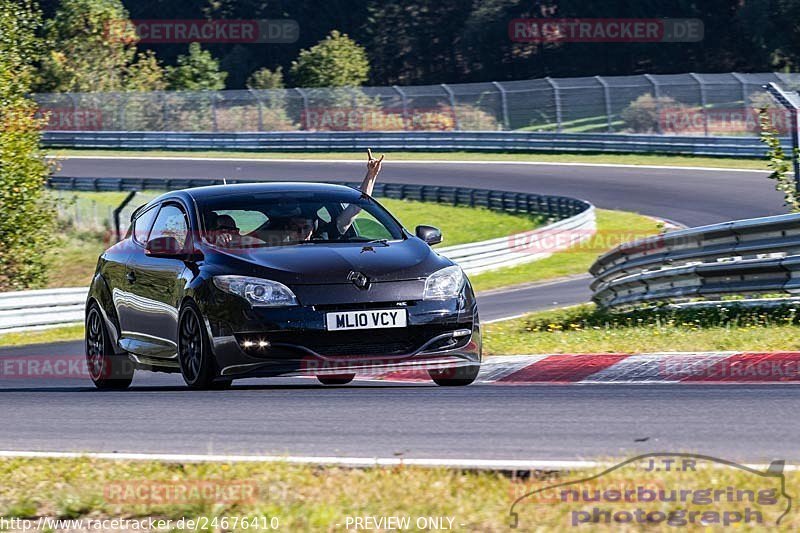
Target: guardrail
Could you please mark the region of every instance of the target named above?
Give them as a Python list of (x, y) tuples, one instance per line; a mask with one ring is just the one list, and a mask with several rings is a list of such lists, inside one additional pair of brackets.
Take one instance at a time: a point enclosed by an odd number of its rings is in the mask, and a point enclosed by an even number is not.
[[(157, 149), (191, 150), (294, 151), (359, 151), (368, 146), (383, 150), (426, 151), (447, 151), (458, 150), (481, 151), (647, 153), (760, 157), (767, 151), (757, 137), (660, 135), (608, 133), (596, 134), (535, 132), (467, 131), (428, 132), (416, 131), (394, 132), (125, 132), (103, 131), (46, 131), (43, 136), (43, 145), (52, 148), (120, 149), (140, 150)], [(791, 148), (790, 138), (783, 140), (787, 148)]]
[[(439, 248), (438, 252), (460, 265), (470, 275), (493, 269), (539, 260), (591, 237), (596, 231), (595, 208), (587, 202), (567, 197), (453, 187), (383, 183), (375, 185), (374, 196), (435, 202), (459, 206), (483, 207), (507, 212), (545, 215), (557, 221), (532, 231), (475, 243)], [(28, 291), (0, 294), (0, 332), (18, 331), (37, 327), (77, 323), (83, 320), (87, 288), (71, 288), (39, 291)], [(139, 179), (50, 177), (47, 186), (59, 190), (99, 191), (169, 190), (215, 184), (223, 184), (222, 180), (194, 180), (147, 178)], [(350, 182), (340, 182), (353, 187), (358, 184)]]
[(88, 288), (65, 288), (59, 289), (25, 291), (6, 293), (0, 293), (0, 331), (6, 332), (45, 326), (50, 326), (80, 322), (84, 321), (84, 309)]
[(728, 222), (670, 232), (624, 244), (599, 257), (589, 270), (595, 278), (591, 286), (594, 292), (593, 300), (602, 307), (618, 307), (657, 301), (684, 301), (699, 298), (719, 298), (729, 295), (774, 294), (797, 294), (800, 290), (800, 214), (790, 214)]

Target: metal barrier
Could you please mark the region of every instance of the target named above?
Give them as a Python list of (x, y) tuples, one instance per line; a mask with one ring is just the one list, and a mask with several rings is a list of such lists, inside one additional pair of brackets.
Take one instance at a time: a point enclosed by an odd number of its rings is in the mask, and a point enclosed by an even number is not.
[(607, 307), (624, 306), (656, 301), (688, 300), (698, 298), (718, 298), (731, 295), (768, 294), (800, 294), (800, 214), (790, 214), (728, 222), (671, 232), (623, 244), (599, 257), (589, 270), (595, 278), (591, 286), (594, 292), (593, 300), (600, 306)]
[[(463, 131), (435, 132), (213, 132), (126, 132), (104, 131), (46, 131), (43, 137), (43, 145), (50, 148), (118, 149), (133, 150), (171, 149), (176, 150), (227, 150), (288, 152), (297, 151), (359, 151), (368, 146), (382, 150), (425, 151), (446, 151), (459, 150), (482, 151), (646, 153), (756, 157), (763, 157), (767, 150), (757, 137), (660, 135), (609, 133), (602, 134), (576, 133)], [(784, 143), (790, 149), (790, 138), (785, 138)]]

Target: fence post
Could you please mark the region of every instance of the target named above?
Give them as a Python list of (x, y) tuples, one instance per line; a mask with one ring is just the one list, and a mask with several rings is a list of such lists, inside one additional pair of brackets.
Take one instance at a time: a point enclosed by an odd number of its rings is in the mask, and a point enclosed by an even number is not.
[(218, 132), (217, 113), (217, 92), (211, 92), (211, 101), (212, 123), (212, 128), (214, 132)]
[(656, 109), (658, 116), (657, 125), (657, 129), (659, 134), (664, 134), (661, 125), (661, 114), (662, 112), (660, 98), (661, 96), (658, 83), (651, 74), (644, 74), (644, 78), (648, 80), (651, 84), (653, 88), (653, 94), (655, 99), (656, 105)]
[(562, 110), (560, 90), (558, 86), (551, 77), (546, 77), (545, 79), (553, 90), (554, 101), (555, 105), (557, 128), (557, 132), (560, 133), (562, 132)]
[(763, 86), (773, 98), (779, 102), (782, 106), (790, 111), (792, 147), (791, 156), (796, 190), (800, 192), (800, 159), (797, 154), (800, 149), (800, 112), (800, 105), (797, 98), (792, 98), (774, 82), (772, 82), (767, 85)]
[(307, 126), (309, 122), (309, 112), (308, 97), (306, 93), (303, 89), (299, 88), (295, 88), (295, 91), (301, 95), (303, 102), (303, 113), (306, 120), (301, 120), (301, 124), (305, 124), (303, 129), (309, 129), (305, 126)]
[(511, 130), (510, 122), (509, 118), (508, 109), (507, 93), (503, 86), (499, 82), (495, 81), (491, 83), (498, 89), (500, 94), (504, 129), (507, 130)]
[(253, 89), (248, 89), (248, 91), (255, 101), (257, 105), (258, 115), (258, 132), (264, 131), (262, 102), (261, 100)]
[(731, 75), (739, 82), (741, 87), (742, 103), (743, 108), (747, 108), (747, 95), (746, 82), (740, 73), (732, 72)]
[(605, 109), (607, 120), (607, 132), (613, 132), (612, 121), (612, 115), (610, 97), (610, 91), (608, 83), (600, 76), (595, 76), (595, 79), (600, 83), (603, 88), (604, 97)]
[(698, 83), (700, 96), (701, 106), (704, 122), (704, 135), (707, 136), (709, 135), (709, 125), (707, 108), (707, 102), (705, 86), (702, 81), (696, 73), (689, 73), (689, 77), (690, 76)]
[(455, 123), (455, 129), (460, 131), (461, 129), (460, 123), (456, 111), (456, 107), (455, 96), (454, 92), (450, 89), (451, 88), (444, 83), (440, 85), (447, 94), (449, 98), (452, 111)]
[(402, 104), (402, 113), (403, 119), (404, 129), (408, 129), (408, 115), (407, 98), (405, 93), (397, 85), (393, 85), (392, 89), (400, 95)]
[(118, 118), (119, 124), (118, 129), (121, 131), (127, 131), (126, 122), (126, 112), (128, 100), (128, 93), (118, 93), (118, 97), (122, 100), (119, 104), (119, 113)]
[(168, 112), (167, 97), (165, 92), (161, 91), (160, 94), (161, 98), (162, 110), (162, 121), (163, 119), (162, 132), (166, 129), (172, 129), (167, 127), (169, 122), (168, 117)]

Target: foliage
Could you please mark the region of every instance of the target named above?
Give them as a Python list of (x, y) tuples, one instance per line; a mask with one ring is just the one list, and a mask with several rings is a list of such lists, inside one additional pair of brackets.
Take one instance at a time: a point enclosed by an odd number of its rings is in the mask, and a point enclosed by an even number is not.
[(125, 78), (124, 85), (125, 90), (145, 92), (146, 91), (160, 91), (166, 89), (167, 85), (164, 69), (161, 66), (154, 52), (148, 51), (138, 53), (134, 62), (128, 66)]
[(277, 89), (281, 89), (285, 88), (282, 67), (278, 66), (275, 70), (271, 70), (267, 68), (262, 68), (254, 72), (247, 80), (247, 87), (254, 90)]
[[(792, 161), (786, 157), (778, 132), (771, 121), (769, 109), (765, 107), (759, 110), (759, 120), (761, 128), (761, 140), (767, 147), (768, 166), (772, 172), (768, 177), (776, 182), (775, 188), (784, 195), (784, 204), (794, 213), (800, 212), (800, 197), (798, 193), (794, 175), (792, 173)], [(795, 150), (792, 157), (798, 159), (799, 155)]]
[(153, 51), (136, 53), (137, 37), (127, 11), (120, 0), (64, 0), (53, 18), (47, 21), (45, 30), (47, 47), (41, 62), (40, 74), (36, 89), (40, 92), (99, 92), (163, 90), (166, 86), (163, 70)]
[(323, 40), (309, 49), (301, 51), (296, 61), (293, 61), (290, 71), (293, 83), (297, 86), (308, 87), (333, 87), (360, 86), (367, 80), (370, 67), (365, 50), (347, 35), (334, 30)]
[(176, 66), (167, 68), (167, 77), (169, 81), (169, 88), (173, 90), (201, 91), (206, 90), (221, 90), (225, 88), (225, 81), (228, 74), (220, 70), (219, 63), (210, 52), (202, 49), (199, 43), (194, 42), (189, 45), (188, 55), (182, 55), (178, 57)]
[(662, 111), (666, 109), (674, 110), (682, 106), (672, 98), (668, 97), (653, 97), (649, 92), (640, 96), (633, 101), (622, 111), (621, 116), (626, 128), (631, 131), (637, 133), (647, 133), (658, 132), (660, 128), (661, 118)]
[(46, 265), (43, 256), (51, 241), (54, 224), (54, 211), (43, 195), (49, 168), (40, 146), (42, 120), (35, 119), (36, 105), (27, 97), (32, 79), (32, 60), (39, 42), (34, 33), (40, 28), (40, 16), (31, 0), (0, 0), (0, 290), (19, 289), (40, 285), (46, 279)]
[(127, 68), (135, 59), (135, 32), (128, 22), (128, 14), (120, 0), (63, 0), (54, 18), (47, 21), (45, 32), (48, 44), (48, 51), (42, 59), (41, 74), (38, 90), (42, 92), (54, 91), (65, 92), (117, 91), (122, 89)]

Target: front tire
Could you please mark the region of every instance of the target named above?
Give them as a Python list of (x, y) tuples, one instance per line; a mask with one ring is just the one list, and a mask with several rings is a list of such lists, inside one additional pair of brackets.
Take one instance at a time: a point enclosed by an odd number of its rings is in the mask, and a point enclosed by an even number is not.
[(471, 365), (467, 366), (462, 366), (443, 369), (429, 370), (429, 375), (434, 382), (440, 386), (466, 386), (472, 384), (478, 376), (480, 369), (480, 365)]
[(85, 329), (85, 349), (88, 373), (96, 388), (103, 390), (124, 390), (130, 386), (135, 372), (133, 365), (126, 355), (120, 355), (116, 354), (102, 315), (97, 303), (92, 303), (87, 314)]
[(178, 333), (178, 357), (182, 376), (188, 387), (192, 389), (205, 390), (215, 388), (216, 366), (210, 344), (204, 331), (201, 315), (196, 306), (190, 303), (185, 306), (180, 314)]
[(324, 385), (344, 385), (350, 383), (354, 378), (356, 374), (339, 374), (337, 375), (318, 375), (317, 377), (318, 381)]

